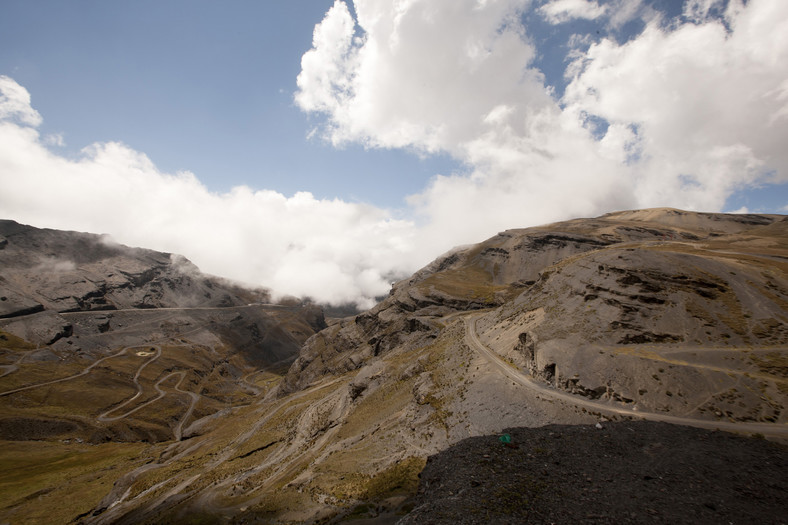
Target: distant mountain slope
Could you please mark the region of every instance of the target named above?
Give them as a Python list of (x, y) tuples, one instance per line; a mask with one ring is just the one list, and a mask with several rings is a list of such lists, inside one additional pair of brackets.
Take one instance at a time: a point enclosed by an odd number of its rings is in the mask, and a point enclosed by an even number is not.
[(180, 438), (191, 423), (239, 403), (244, 404), (265, 390), (252, 379), (273, 377), (293, 361), (304, 341), (326, 325), (321, 308), (314, 305), (270, 305), (268, 291), (247, 289), (220, 278), (204, 275), (184, 257), (120, 245), (98, 235), (33, 228), (10, 221), (0, 221), (0, 439), (26, 440), (63, 438), (90, 441), (160, 441)]
[(268, 294), (263, 289), (253, 292), (219, 279), (201, 274), (196, 266), (181, 256), (139, 248), (132, 248), (115, 243), (106, 236), (35, 228), (7, 220), (0, 220), (0, 297), (0, 317), (7, 317), (46, 309), (61, 312), (134, 308), (186, 307), (207, 306), (237, 306), (253, 302), (268, 302)]

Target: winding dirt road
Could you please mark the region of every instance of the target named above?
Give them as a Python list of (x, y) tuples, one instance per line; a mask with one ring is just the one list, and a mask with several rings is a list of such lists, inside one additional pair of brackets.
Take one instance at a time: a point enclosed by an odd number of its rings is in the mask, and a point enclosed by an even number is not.
[(116, 421), (124, 418), (166, 395), (160, 390), (159, 386), (162, 381), (174, 374), (167, 376), (156, 383), (155, 388), (160, 394), (160, 396), (151, 401), (145, 403), (120, 416), (112, 417), (108, 417), (108, 415), (131, 403), (143, 394), (144, 389), (139, 382), (139, 378), (145, 367), (158, 359), (161, 355), (161, 347), (158, 345), (151, 347), (156, 349), (156, 353), (153, 357), (142, 364), (137, 370), (133, 378), (133, 382), (137, 388), (137, 393), (133, 396), (119, 405), (97, 416), (97, 420), (103, 422)]
[[(160, 513), (175, 504), (191, 498), (202, 509), (216, 516), (237, 512), (240, 505), (224, 506), (221, 501), (232, 486), (272, 466), (277, 468), (266, 481), (267, 485), (274, 481), (295, 463), (303, 460), (302, 452), (303, 440), (295, 440), (291, 442), (273, 443), (281, 446), (270, 456), (253, 467), (225, 478), (199, 490), (190, 491), (191, 485), (203, 475), (236, 458), (243, 444), (258, 433), (260, 429), (273, 417), (280, 417), (299, 408), (301, 398), (346, 379), (341, 377), (314, 386), (285, 398), (261, 405), (258, 410), (260, 417), (249, 428), (216, 451), (213, 459), (152, 500), (145, 503), (146, 511), (137, 518), (143, 519)], [(125, 513), (132, 509), (149, 494), (160, 489), (172, 481), (169, 477), (129, 499), (130, 490), (116, 491), (105, 512), (89, 518), (84, 522), (94, 525), (110, 524), (122, 519)], [(160, 463), (149, 463), (126, 477), (122, 486), (131, 486), (138, 475), (149, 470), (165, 467), (194, 450), (190, 449)], [(339, 428), (334, 426), (317, 442), (310, 445), (319, 451)], [(241, 504), (246, 506), (259, 501), (261, 496), (253, 495)], [(194, 449), (209, 444), (209, 440), (194, 445)]]
[(587, 399), (537, 383), (529, 376), (514, 369), (504, 361), (492, 350), (486, 347), (479, 339), (476, 330), (476, 322), (483, 313), (474, 313), (463, 317), (466, 328), (466, 343), (488, 360), (490, 364), (517, 384), (535, 391), (545, 396), (597, 411), (654, 421), (659, 421), (714, 430), (716, 429), (742, 433), (759, 433), (767, 436), (782, 437), (788, 436), (788, 425), (761, 423), (736, 423), (725, 421), (708, 421), (649, 412), (643, 412), (623, 407), (612, 406), (608, 404)]
[(86, 375), (94, 368), (105, 360), (124, 355), (129, 348), (135, 348), (137, 345), (124, 348), (115, 354), (102, 358), (101, 358), (94, 362), (79, 373), (74, 375), (58, 379), (17, 388), (3, 392), (0, 392), (0, 397), (23, 391), (50, 385), (75, 379)]
[[(140, 365), (132, 379), (137, 391), (134, 395), (119, 405), (108, 410), (97, 416), (97, 422), (112, 422), (120, 420), (131, 415), (171, 393), (162, 389), (161, 385), (172, 377), (180, 377), (179, 381), (173, 387), (175, 391), (190, 397), (190, 405), (173, 430), (175, 441), (181, 441), (184, 424), (191, 416), (201, 396), (197, 393), (182, 389), (181, 384), (185, 380), (187, 372), (183, 371), (172, 372), (161, 378), (153, 385), (158, 396), (118, 416), (109, 416), (113, 413), (130, 404), (143, 395), (144, 387), (140, 384), (139, 379), (145, 367), (157, 360), (162, 354), (161, 345), (130, 345), (112, 355), (101, 358), (97, 360), (78, 373), (73, 375), (58, 379), (25, 386), (6, 391), (0, 393), (1, 397), (24, 391), (73, 380), (88, 374), (97, 366), (107, 360), (125, 355), (132, 348), (156, 348), (155, 355)], [(2, 365), (5, 371), (0, 377), (7, 375), (17, 370), (19, 363), (31, 352), (27, 352), (11, 365)]]
[(1, 375), (0, 373), (0, 378), (10, 374), (18, 370), (18, 365), (22, 363), (22, 362), (29, 354), (33, 352), (33, 349), (23, 353), (14, 363), (7, 365), (0, 365), (0, 369), (6, 369)]

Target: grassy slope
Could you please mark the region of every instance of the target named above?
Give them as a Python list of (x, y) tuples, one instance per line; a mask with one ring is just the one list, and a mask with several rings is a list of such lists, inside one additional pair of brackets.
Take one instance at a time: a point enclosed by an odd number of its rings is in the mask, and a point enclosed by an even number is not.
[(116, 479), (129, 470), (145, 461), (151, 446), (137, 443), (93, 445), (72, 443), (27, 441), (23, 442), (7, 442), (0, 442), (0, 520), (15, 524), (68, 523), (80, 515), (91, 511), (107, 493)]

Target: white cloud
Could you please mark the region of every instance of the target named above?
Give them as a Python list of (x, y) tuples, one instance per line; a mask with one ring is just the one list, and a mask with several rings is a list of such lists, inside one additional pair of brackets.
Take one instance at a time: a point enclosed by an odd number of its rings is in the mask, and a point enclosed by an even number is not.
[(352, 63), (348, 63), (354, 31), (354, 21), (345, 3), (340, 0), (336, 0), (321, 23), (316, 26), (313, 35), (313, 49), (304, 54), (301, 61), (302, 71), (297, 80), (299, 91), (295, 101), (306, 111), (329, 111), (335, 109), (346, 96), (349, 85), (348, 70)]
[(605, 5), (599, 5), (598, 1), (590, 0), (552, 0), (537, 10), (552, 24), (558, 24), (570, 21), (574, 19), (583, 19), (594, 20), (604, 15), (607, 9)]
[[(119, 143), (94, 144), (84, 149), (80, 158), (71, 160), (50, 152), (34, 126), (40, 118), (13, 119), (0, 121), (0, 216), (39, 226), (109, 234), (121, 243), (187, 255), (203, 271), (251, 284), (266, 286), (281, 294), (293, 294), (331, 302), (357, 301), (368, 306), (372, 297), (387, 293), (392, 273), (412, 272), (427, 259), (414, 263), (413, 223), (393, 219), (385, 210), (334, 200), (318, 200), (308, 193), (298, 193), (289, 198), (272, 191), (256, 191), (240, 186), (225, 194), (210, 193), (191, 173), (161, 174), (145, 155)], [(7, 76), (0, 87), (3, 100), (16, 99), (12, 116), (38, 114), (25, 103), (30, 94)]]
[(61, 133), (55, 133), (44, 136), (43, 141), (46, 145), (62, 147), (66, 145), (64, 137)]
[[(607, 39), (590, 46), (569, 68), (572, 80), (563, 100), (556, 100), (531, 62), (537, 52), (519, 17), (531, 5), (527, 2), (419, 1), (384, 3), (356, 0), (357, 23), (362, 36), (343, 48), (344, 62), (334, 70), (346, 72), (341, 93), (307, 94), (303, 84), (296, 98), (314, 96), (331, 100), (319, 109), (327, 118), (321, 132), (333, 142), (355, 141), (376, 147), (403, 147), (450, 153), (470, 167), (467, 173), (439, 176), (409, 201), (422, 225), (418, 240), (438, 246), (471, 242), (500, 229), (620, 208), (667, 205), (691, 209), (720, 210), (734, 191), (756, 183), (785, 181), (788, 174), (785, 119), (788, 39), (788, 3), (772, 0), (752, 0), (746, 5), (733, 1), (726, 12), (727, 27), (712, 19), (664, 28), (660, 14), (639, 0), (609, 2), (606, 22), (615, 28), (638, 16), (648, 24), (646, 30), (624, 45)], [(539, 8), (558, 17), (601, 16), (604, 7), (592, 2), (559, 1)], [(714, 2), (687, 7), (689, 12), (708, 15)], [(301, 77), (320, 73), (304, 68)], [(310, 53), (323, 53), (319, 46)]]
[(519, 107), (525, 97), (538, 97), (543, 91), (539, 82), (526, 81), (538, 72), (524, 68), (534, 56), (534, 49), (525, 39), (517, 16), (527, 4), (526, 0), (475, 2), (448, 0), (385, 2), (360, 1), (355, 3), (359, 29), (363, 31), (363, 38), (350, 39), (352, 22), (347, 6), (338, 0), (315, 30), (314, 48), (304, 55), (295, 101), (305, 111), (322, 111), (330, 117), (323, 132), (335, 145), (354, 140), (370, 146), (389, 148), (412, 147), (424, 152), (453, 151), (456, 145), (474, 137), (479, 122), (495, 107), (509, 103)]
[(33, 268), (33, 272), (46, 273), (64, 273), (74, 271), (77, 267), (73, 261), (60, 259), (53, 257), (48, 258), (41, 258), (40, 263)]
[(28, 92), (6, 77), (0, 105), (0, 208), (6, 216), (40, 225), (111, 233), (122, 242), (185, 254), (204, 270), (293, 294), (337, 301), (385, 293), (391, 273), (411, 271), (452, 246), (479, 241), (500, 230), (622, 209), (661, 205), (717, 212), (737, 189), (788, 180), (788, 2), (772, 0), (729, 1), (723, 21), (707, 15), (720, 6), (699, 1), (686, 9), (696, 18), (664, 27), (641, 1), (608, 3), (607, 24), (639, 17), (650, 21), (645, 30), (622, 45), (607, 38), (575, 52), (576, 60), (568, 67), (571, 81), (561, 101), (548, 89), (533, 62), (539, 51), (521, 23), (529, 0), (402, 0), (394, 2), (355, 1), (355, 18), (345, 3), (337, 0), (314, 31), (313, 48), (304, 55), (295, 101), (304, 111), (323, 115), (314, 133), (336, 144), (355, 142), (368, 146), (450, 154), (467, 166), (466, 172), (436, 175), (421, 192), (408, 198), (412, 220), (396, 220), (385, 210), (300, 193), (292, 196), (240, 187), (225, 194), (210, 193), (191, 173), (161, 174), (145, 155), (118, 143), (95, 144), (74, 161), (48, 151), (35, 130), (41, 118), (30, 106)]
[(4, 75), (0, 75), (0, 120), (9, 120), (17, 122), (24, 125), (36, 126), (40, 124), (42, 120), (41, 115), (30, 106), (30, 96), (26, 89), (21, 86), (12, 79)]
[(718, 8), (723, 4), (723, 0), (686, 0), (683, 7), (683, 16), (691, 21), (698, 23), (706, 21), (709, 14), (713, 9)]
[(629, 127), (637, 128), (642, 152), (633, 175), (639, 178), (638, 201), (641, 205), (653, 205), (671, 198), (686, 206), (719, 210), (733, 190), (762, 181), (788, 181), (788, 152), (783, 146), (788, 138), (788, 120), (781, 117), (785, 111), (784, 81), (788, 76), (788, 37), (781, 36), (788, 31), (788, 2), (753, 0), (730, 21), (732, 29), (730, 34), (720, 21), (683, 25), (669, 32), (651, 23), (640, 36), (624, 45), (607, 40), (591, 46), (576, 77), (566, 90), (567, 111), (586, 112), (610, 121), (612, 132)]
[(610, 3), (608, 11), (609, 17), (608, 23), (610, 27), (616, 29), (620, 28), (627, 23), (638, 18), (647, 21), (652, 21), (660, 19), (659, 13), (654, 10), (649, 6), (644, 4), (643, 0), (615, 0)]

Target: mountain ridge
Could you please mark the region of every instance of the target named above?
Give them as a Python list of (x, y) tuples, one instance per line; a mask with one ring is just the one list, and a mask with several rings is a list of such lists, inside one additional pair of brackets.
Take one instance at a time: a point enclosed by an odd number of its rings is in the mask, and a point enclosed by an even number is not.
[[(257, 369), (247, 355), (228, 353), (222, 365), (199, 376), (158, 362), (185, 355), (178, 345), (185, 341), (204, 359), (219, 348), (244, 348), (248, 343), (232, 339), (234, 315), (240, 329), (259, 305), (218, 308), (230, 317), (210, 317), (207, 310), (138, 309), (133, 315), (165, 315), (143, 347), (129, 348), (146, 356), (129, 357), (123, 373), (142, 370), (139, 387), (128, 382), (109, 417), (124, 416), (134, 405), (118, 405), (138, 391), (154, 402), (115, 424), (143, 424), (149, 407), (168, 407), (170, 433), (182, 429), (181, 438), (153, 443), (112, 477), (115, 488), (70, 511), (69, 519), (81, 523), (177, 523), (186, 520), (283, 523), (330, 522), (379, 516), (391, 522), (409, 512), (426, 459), (471, 436), (495, 435), (507, 429), (558, 424), (594, 429), (597, 424), (653, 418), (787, 440), (788, 361), (788, 216), (697, 213), (664, 208), (616, 212), (598, 217), (504, 231), (480, 243), (454, 249), (393, 286), (389, 296), (369, 310), (320, 327), (320, 315), (294, 311), (300, 323), (311, 322), (314, 330), (289, 328), (301, 343), (287, 370)], [(25, 369), (24, 350), (8, 347), (4, 355), (7, 382)], [(95, 332), (106, 322), (91, 315), (132, 315), (121, 311), (56, 314), (80, 318)], [(84, 378), (99, 377), (103, 365), (121, 374), (122, 355), (93, 368)], [(116, 352), (137, 340), (126, 339), (112, 318)], [(22, 493), (6, 512), (31, 512)], [(189, 392), (198, 399), (192, 416), (183, 404)], [(121, 455), (135, 445), (111, 441)], [(16, 399), (21, 393), (0, 397), (0, 407)], [(64, 347), (75, 337), (66, 335), (52, 347)], [(668, 424), (664, 432), (685, 432)], [(154, 400), (157, 388), (167, 395)]]

